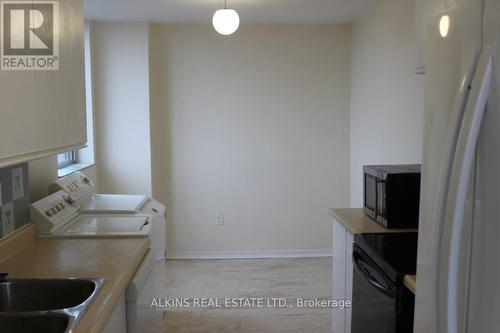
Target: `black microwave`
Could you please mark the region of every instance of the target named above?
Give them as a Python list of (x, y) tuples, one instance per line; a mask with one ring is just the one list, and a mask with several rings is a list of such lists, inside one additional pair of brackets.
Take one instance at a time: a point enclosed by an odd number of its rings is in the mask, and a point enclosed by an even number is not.
[(421, 165), (373, 165), (373, 166), (363, 166), (364, 180), (364, 210), (366, 214), (387, 228), (414, 228), (418, 227), (419, 213), (421, 170)]

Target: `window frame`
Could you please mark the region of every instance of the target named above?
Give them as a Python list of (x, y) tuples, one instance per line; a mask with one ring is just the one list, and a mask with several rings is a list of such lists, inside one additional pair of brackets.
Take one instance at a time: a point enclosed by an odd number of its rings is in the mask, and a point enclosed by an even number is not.
[(57, 155), (57, 163), (58, 169), (62, 169), (71, 165), (77, 163), (77, 151), (73, 150), (75, 151), (70, 151), (63, 153)]

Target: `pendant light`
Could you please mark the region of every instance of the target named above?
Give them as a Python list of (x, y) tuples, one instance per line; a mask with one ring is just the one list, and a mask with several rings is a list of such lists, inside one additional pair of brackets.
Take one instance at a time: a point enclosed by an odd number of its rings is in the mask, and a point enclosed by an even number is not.
[(214, 28), (217, 32), (223, 35), (230, 35), (234, 33), (238, 29), (240, 21), (238, 13), (232, 9), (227, 9), (226, 0), (224, 2), (225, 5), (223, 9), (218, 10), (214, 13), (212, 21)]

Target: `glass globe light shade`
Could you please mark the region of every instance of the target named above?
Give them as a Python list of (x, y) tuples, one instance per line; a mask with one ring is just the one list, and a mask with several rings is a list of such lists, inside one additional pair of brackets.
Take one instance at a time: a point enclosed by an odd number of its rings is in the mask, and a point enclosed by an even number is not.
[(223, 35), (230, 35), (234, 33), (238, 29), (240, 21), (238, 13), (232, 9), (220, 9), (215, 12), (212, 22), (214, 27), (217, 32)]

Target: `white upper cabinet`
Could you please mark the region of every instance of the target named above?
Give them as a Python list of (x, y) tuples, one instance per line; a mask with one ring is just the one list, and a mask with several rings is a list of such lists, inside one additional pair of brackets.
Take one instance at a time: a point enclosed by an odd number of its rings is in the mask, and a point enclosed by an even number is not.
[(36, 109), (34, 95), (35, 86), (34, 79), (34, 72), (28, 71), (0, 71), (0, 165), (4, 159), (15, 156), (21, 153), (36, 150), (36, 138), (37, 130), (35, 113)]
[[(54, 6), (40, 7), (41, 2), (33, 1), (32, 8), (14, 8), (9, 17), (19, 18), (19, 14), (27, 10), (30, 14), (24, 15), (27, 20), (23, 26), (28, 32), (16, 37), (16, 31), (10, 31), (10, 43), (15, 46), (13, 53), (25, 53), (17, 57), (36, 59), (38, 65), (45, 66), (51, 61), (59, 66), (57, 70), (43, 70), (30, 68), (26, 70), (0, 70), (0, 141), (0, 167), (50, 155), (84, 146), (86, 142), (85, 83), (84, 74), (84, 25), (82, 0), (54, 1)], [(13, 56), (2, 54), (2, 64)], [(22, 41), (24, 35), (30, 35), (29, 41)], [(11, 8), (4, 8), (7, 12)]]

